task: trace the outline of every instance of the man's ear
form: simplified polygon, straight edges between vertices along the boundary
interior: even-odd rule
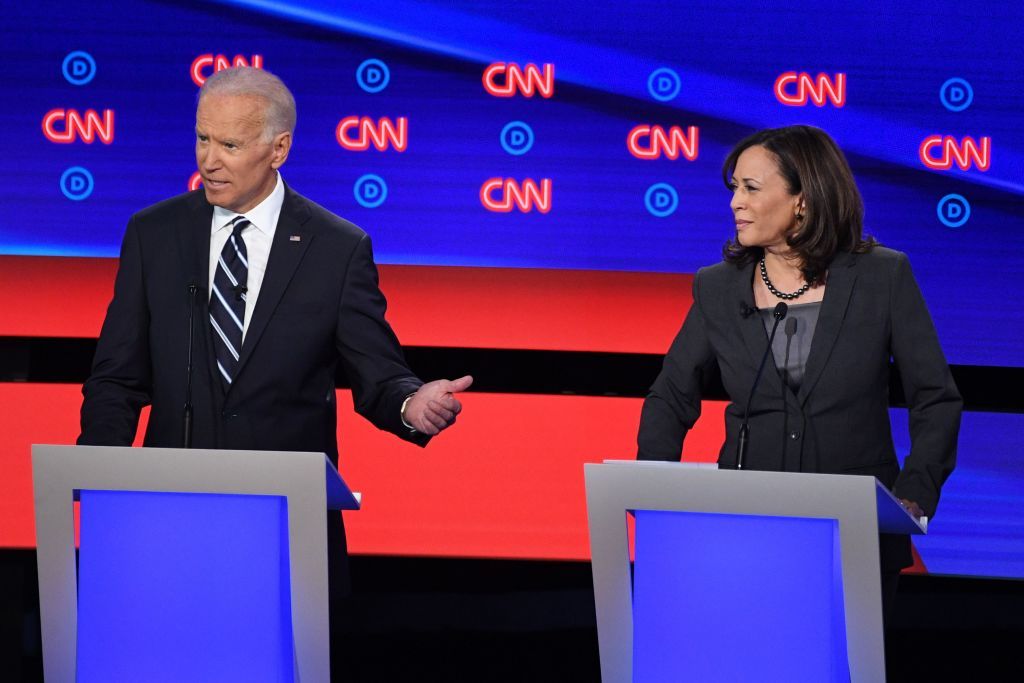
[[[272,154],[271,165],[275,170],[280,168],[284,164],[288,157],[292,141],[292,134],[289,132],[281,132],[274,136],[272,140]]]

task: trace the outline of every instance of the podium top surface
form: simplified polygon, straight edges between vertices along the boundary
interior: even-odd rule
[[[359,496],[351,491],[325,454],[308,452],[78,446],[32,445],[33,469],[43,469],[50,478],[57,477],[62,486],[76,490],[88,489],[264,495],[289,495],[314,485],[324,487],[327,509],[359,509]]]
[[[864,505],[876,507],[879,532],[901,534],[923,534],[927,532],[927,517],[920,521],[914,518],[882,483],[872,476],[856,475],[780,472],[744,470],[719,470],[715,463],[688,463],[660,461],[606,460],[601,464],[585,464],[589,498],[592,477],[599,472],[627,498],[638,503],[637,509],[665,509],[687,509],[689,503],[697,509],[724,513],[830,517],[830,509],[839,498],[862,500]]]

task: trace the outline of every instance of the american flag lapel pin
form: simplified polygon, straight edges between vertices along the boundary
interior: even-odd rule
[[[301,240],[301,236],[299,235],[291,235],[288,239],[292,242],[300,242]]]

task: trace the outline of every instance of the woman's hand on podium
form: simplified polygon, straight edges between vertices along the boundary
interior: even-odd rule
[[[900,502],[906,510],[912,514],[916,519],[920,520],[925,514],[924,512],[916,502],[906,499],[900,499]]]

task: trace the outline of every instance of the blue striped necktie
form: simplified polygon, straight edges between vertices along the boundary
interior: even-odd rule
[[[223,380],[225,389],[231,385],[242,345],[248,275],[248,260],[246,246],[241,234],[251,224],[243,215],[234,219],[232,233],[226,242],[218,260],[213,283],[213,291],[209,302],[210,320],[213,331],[215,352],[219,373]]]

